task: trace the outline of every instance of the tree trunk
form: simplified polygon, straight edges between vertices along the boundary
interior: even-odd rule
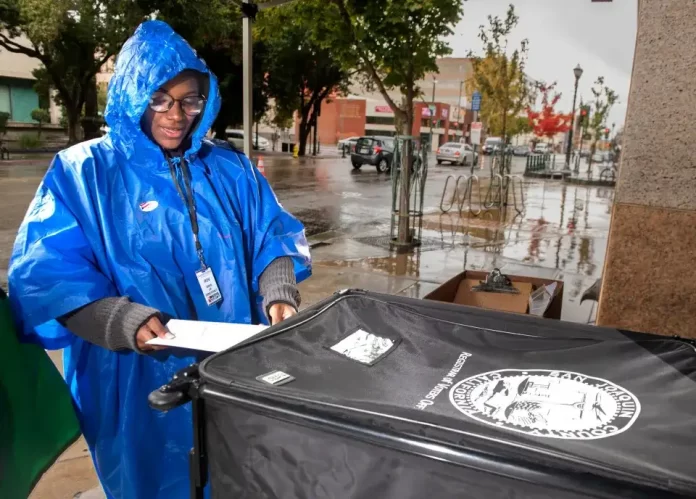
[[[90,140],[98,137],[101,135],[100,130],[101,121],[98,115],[98,93],[97,89],[96,78],[92,77],[83,90],[84,94],[84,100],[85,116],[82,120],[83,136],[84,140]]]
[[[591,174],[593,161],[593,157],[595,153],[596,149],[597,140],[594,140],[591,146],[588,164],[588,174]]]
[[[79,127],[80,109],[75,109],[74,105],[70,107],[66,105],[65,107],[67,116],[68,124],[68,145],[77,144],[79,141],[78,131]]]
[[[402,156],[402,166],[400,170],[400,177],[401,181],[400,190],[398,227],[397,242],[400,244],[407,244],[411,242],[410,225],[409,226],[410,219],[409,215],[410,207],[411,159],[412,155],[413,143],[410,147],[405,147]],[[413,100],[414,96],[413,85],[411,85],[405,99],[405,116],[398,120],[401,124],[402,128],[398,133],[409,136],[412,134],[414,117],[413,116]],[[398,168],[400,165],[392,165],[393,168]],[[406,141],[404,145],[409,144]]]
[[[222,117],[218,117],[214,123],[213,130],[215,134],[215,139],[226,140],[226,130],[228,125],[227,120]]]
[[[303,114],[302,119],[299,126],[300,137],[299,138],[299,150],[298,152],[299,156],[305,156],[306,152],[306,148],[308,139],[311,132],[311,121],[308,116]]]

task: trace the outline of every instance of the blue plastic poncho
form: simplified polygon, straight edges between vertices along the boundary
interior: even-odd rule
[[[64,348],[64,369],[100,479],[109,497],[129,499],[189,498],[188,453],[193,444],[190,405],[162,414],[148,408],[147,394],[169,381],[173,373],[199,359],[168,350],[151,355],[112,352],[84,341],[60,326],[54,319],[98,299],[124,295],[179,319],[249,323],[262,321],[257,280],[270,262],[283,255],[292,257],[298,282],[310,275],[310,259],[302,224],[281,208],[268,183],[243,155],[202,140],[219,111],[220,101],[216,79],[187,43],[162,22],[152,21],[142,24],[122,48],[109,89],[105,116],[111,130],[107,136],[72,147],[56,155],[20,228],[11,259],[9,277],[13,307],[24,334],[50,349]],[[205,261],[214,273],[224,300],[208,307],[195,274],[200,268],[188,212],[176,189],[162,151],[141,130],[140,121],[152,92],[186,68],[208,74],[208,101],[184,158],[189,162]]]

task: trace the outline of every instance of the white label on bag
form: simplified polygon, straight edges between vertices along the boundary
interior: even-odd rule
[[[208,306],[213,305],[223,300],[211,268],[208,267],[204,269],[197,271],[196,274],[199,284],[204,295]]]
[[[366,364],[371,364],[389,351],[394,345],[394,341],[388,338],[380,337],[361,329],[357,330],[330,348],[334,351],[358,362]]]
[[[279,385],[287,383],[294,380],[294,377],[284,372],[280,371],[274,371],[257,377],[257,380],[261,381],[268,384],[275,385]]]

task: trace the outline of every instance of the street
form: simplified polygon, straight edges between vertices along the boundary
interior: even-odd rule
[[[470,173],[470,168],[430,165],[424,195],[423,246],[412,255],[393,257],[388,250],[391,178],[367,166],[353,171],[348,158],[333,157],[296,159],[271,153],[264,156],[265,174],[283,206],[303,222],[313,250],[314,276],[303,284],[303,306],[308,305],[341,288],[353,286],[383,291],[413,293],[413,284],[428,290],[463,269],[490,269],[497,266],[509,273],[563,279],[567,284],[562,318],[578,322],[591,320],[588,302],[582,308],[576,303],[579,295],[600,275],[605,251],[613,194],[611,188],[565,185],[559,181],[523,180],[524,210],[520,216],[513,209],[484,211],[481,216],[459,216],[456,205],[446,214],[439,209],[447,177]],[[0,285],[6,287],[6,269],[17,228],[50,160],[50,154],[0,163],[0,197],[3,207],[0,223]],[[481,177],[483,198],[491,180],[486,157],[484,167],[474,172]],[[513,158],[512,173],[520,175],[524,172],[524,158]],[[453,193],[454,178],[448,188],[445,205]],[[478,205],[478,197],[475,192],[473,205]]]

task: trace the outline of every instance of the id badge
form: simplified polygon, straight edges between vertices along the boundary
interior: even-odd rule
[[[195,273],[202,291],[204,295],[208,306],[213,305],[223,300],[211,268],[207,267]]]

